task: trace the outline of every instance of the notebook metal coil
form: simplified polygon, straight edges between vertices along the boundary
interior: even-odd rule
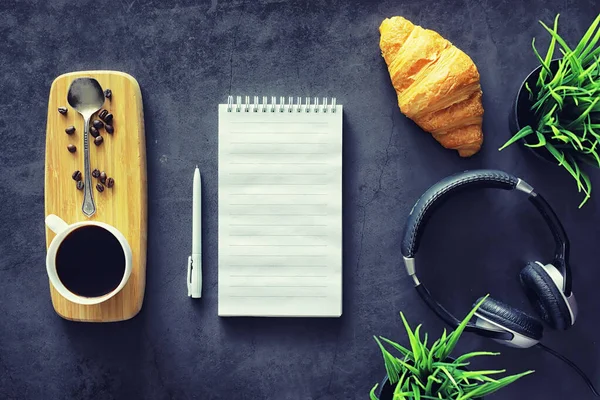
[[[228,96],[227,107],[227,112],[266,113],[268,112],[275,113],[336,113],[336,97],[330,99],[326,97],[319,99],[317,96],[312,98],[308,97],[303,98],[299,97],[294,98],[290,96],[286,101],[286,97],[280,96],[278,102],[277,97],[273,96],[269,100],[267,96],[262,96],[262,99],[255,95],[251,101],[250,96],[236,96],[235,101],[233,96]]]

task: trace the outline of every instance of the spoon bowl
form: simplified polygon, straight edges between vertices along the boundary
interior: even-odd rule
[[[96,208],[93,196],[93,190],[90,169],[89,144],[89,128],[91,116],[101,108],[104,103],[104,96],[102,88],[96,79],[90,78],[77,78],[71,84],[68,91],[67,98],[69,105],[81,114],[84,120],[84,128],[83,132],[84,146],[84,196],[82,208],[83,214],[90,218],[95,212]]]
[[[104,103],[104,96],[102,88],[98,82],[98,81],[92,78],[77,78],[70,85],[67,97],[68,104],[79,112],[85,118],[86,115],[90,117],[101,108]]]

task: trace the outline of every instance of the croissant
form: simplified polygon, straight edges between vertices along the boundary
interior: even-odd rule
[[[383,21],[380,26],[380,47],[396,92],[401,112],[434,137],[443,147],[457,150],[461,157],[468,157],[478,152],[483,142],[482,122],[483,108],[481,100],[482,96],[478,71],[471,58],[434,31],[422,28],[401,17],[392,17]]]

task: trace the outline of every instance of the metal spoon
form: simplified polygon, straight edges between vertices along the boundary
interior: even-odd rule
[[[89,147],[89,130],[90,120],[93,114],[101,108],[104,102],[104,96],[103,91],[99,83],[94,78],[77,78],[71,84],[68,91],[67,100],[71,107],[72,107],[81,114],[84,120],[84,129],[83,133],[84,141],[84,196],[82,208],[83,214],[90,218],[96,212],[96,208],[93,197],[93,191],[90,168]]]

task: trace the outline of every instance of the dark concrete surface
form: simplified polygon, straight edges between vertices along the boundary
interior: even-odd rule
[[[562,219],[571,238],[574,287],[580,304],[580,318],[569,332],[546,331],[544,342],[574,359],[600,387],[598,330],[600,236],[597,195],[582,210],[573,180],[561,169],[542,162],[517,145],[501,153],[496,150],[507,138],[507,111],[523,77],[537,64],[529,44],[535,35],[542,47],[549,41],[537,20],[550,23],[557,12],[561,13],[561,33],[572,43],[580,37],[600,9],[598,1],[502,1],[480,0],[416,1],[237,1],[155,0],[69,1],[1,0],[0,11],[0,399],[367,399],[369,390],[384,374],[382,359],[371,335],[384,335],[406,343],[398,314],[402,309],[413,324],[422,323],[432,337],[440,334],[443,324],[421,303],[402,267],[399,243],[405,217],[416,199],[432,183],[453,172],[480,167],[505,169],[525,179],[545,195]],[[229,94],[335,96],[344,106],[344,314],[338,319],[224,319],[217,317],[217,107]],[[47,97],[52,79],[65,72],[88,69],[118,69],[134,75],[142,86],[146,121],[149,200],[147,286],[143,311],[131,322],[99,325],[62,321],[51,308],[44,262],[44,150]],[[531,311],[516,277],[528,259],[549,260],[552,254],[551,237],[525,197],[485,190],[455,197],[430,223],[419,253],[420,272],[434,294],[452,311],[463,316],[476,298],[486,293]],[[479,68],[484,95],[485,143],[479,155],[465,160],[442,148],[400,113],[378,45],[380,20],[398,14],[444,35],[471,56]],[[489,397],[493,399],[588,399],[592,394],[572,371],[537,349],[512,350],[482,338],[466,334],[457,351],[484,350],[502,351],[502,355],[476,365],[487,368],[505,368],[512,373],[535,368],[536,373]],[[194,164],[201,166],[205,181],[204,299],[191,301],[185,290],[186,259],[190,252],[191,181]],[[592,180],[600,191],[600,175],[594,170]]]

